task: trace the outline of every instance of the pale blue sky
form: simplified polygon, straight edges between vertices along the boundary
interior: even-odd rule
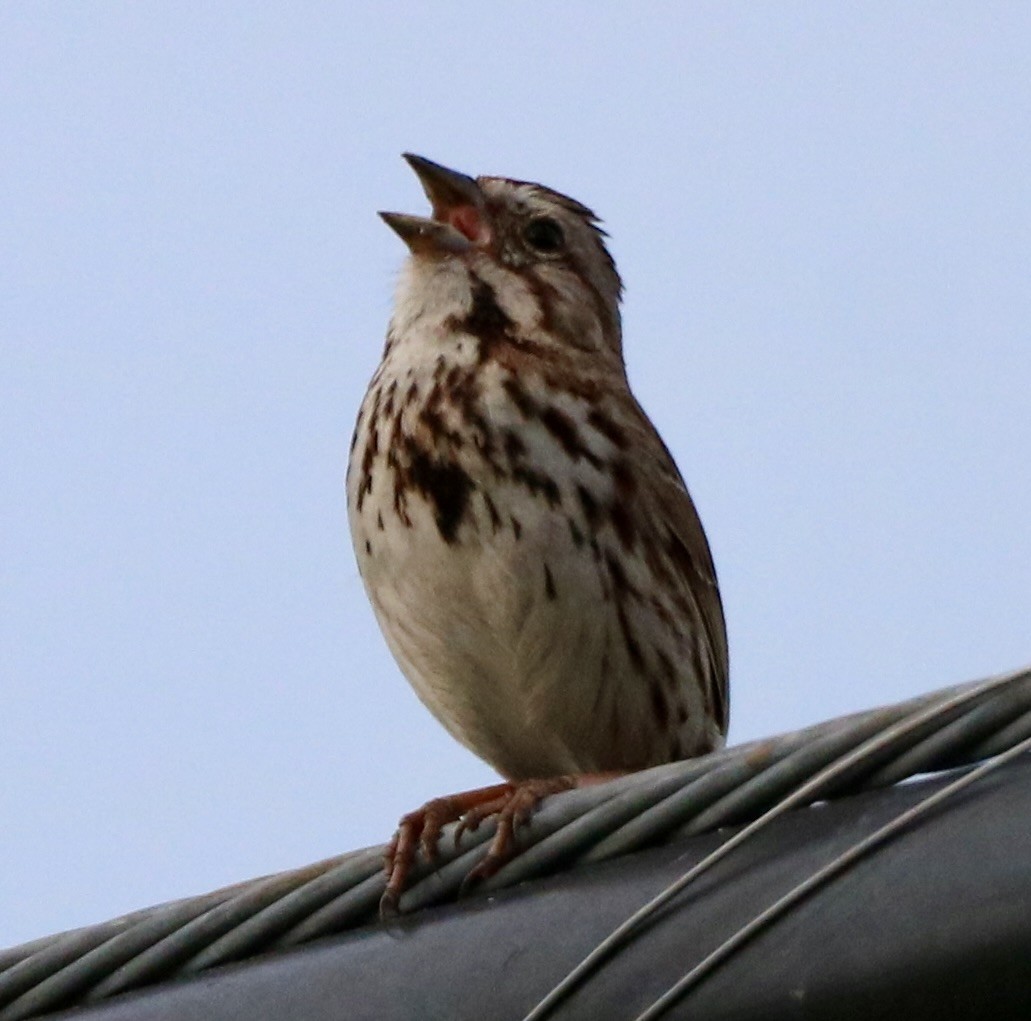
[[[491,781],[490,771],[452,741],[407,689],[377,632],[349,550],[342,481],[353,416],[380,351],[402,244],[375,216],[376,209],[424,210],[420,187],[398,154],[409,149],[467,171],[537,179],[583,199],[604,217],[627,288],[625,343],[631,379],[689,480],[714,548],[730,627],[734,742],[1031,662],[1031,130],[1031,7],[1022,3],[707,4],[107,3],[80,1],[0,5],[0,821],[0,946],[387,839],[397,815],[431,796]]]

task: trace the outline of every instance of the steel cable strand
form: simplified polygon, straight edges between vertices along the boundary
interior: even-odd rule
[[[789,807],[800,804],[798,784],[822,770],[822,784],[810,790],[809,800],[857,788],[886,785],[918,772],[951,766],[994,754],[1031,735],[1031,672],[1021,671],[1003,678],[956,686],[888,708],[868,711],[689,761],[675,763],[546,800],[519,837],[530,846],[486,884],[486,890],[510,884],[578,862],[602,860],[681,832],[700,833],[765,812],[790,788]],[[383,885],[380,848],[369,848],[307,867],[133,913],[107,923],[41,939],[0,953],[0,1021],[18,1021],[65,1006],[77,997],[95,1001],[176,974],[191,974],[275,947],[292,946],[372,920]],[[439,864],[419,862],[420,879],[401,902],[406,911],[453,897],[467,872],[479,861],[492,827],[484,826],[479,833],[465,833],[457,849],[446,839]],[[850,769],[829,762],[866,741],[868,755],[850,758]],[[879,742],[875,735],[903,720],[911,721],[890,743]]]
[[[37,951],[1,976],[0,1021],[18,1021],[57,1009],[75,1000],[91,1002],[177,974],[179,967],[202,948],[246,919],[263,902],[272,902],[288,893],[313,872],[338,862],[334,860],[236,885],[209,894],[159,906],[101,925],[36,943]],[[357,855],[344,855],[344,866]]]
[[[865,778],[861,786],[864,790],[893,785],[921,774],[959,767],[991,757],[1017,743],[1031,731],[1025,731],[1019,723],[1031,706],[1031,673],[1015,674],[1013,683],[991,691],[983,700],[973,705]],[[1010,732],[1000,745],[996,739],[1005,732]]]
[[[758,741],[702,757],[635,773],[607,786],[614,795],[600,800],[598,787],[548,799],[520,834],[520,853],[478,888],[488,892],[547,874],[567,864],[601,861],[656,843],[673,832],[694,834],[711,831],[742,819],[749,819],[839,755],[915,709],[938,702],[969,687],[968,683],[884,709],[870,710],[776,738]],[[466,862],[455,868],[450,886],[459,884]],[[418,899],[411,906],[424,906]],[[577,803],[577,794],[586,795]]]
[[[788,795],[795,797],[796,788],[827,768],[840,762],[850,751],[866,743],[866,751],[839,768],[806,800],[793,800],[795,807],[879,787],[893,786],[898,780],[937,768],[947,740],[962,747],[992,728],[999,715],[1015,711],[1007,695],[1023,694],[1026,705],[1031,697],[1031,673],[1022,670],[996,678],[950,689],[948,694],[915,700],[904,713],[900,705],[883,714],[880,726],[872,726],[883,711],[871,712],[869,720],[858,720],[846,732],[836,736],[832,723],[826,735],[779,761],[766,772],[731,792],[726,801],[713,806],[680,829],[679,834],[692,835],[724,826],[749,822]],[[907,720],[917,722],[898,729],[894,740],[881,744],[877,735]],[[949,756],[951,764],[964,764],[971,761],[957,752]],[[901,761],[909,762],[909,772],[894,768]]]
[[[1011,748],[974,767],[949,784],[923,799],[853,845],[795,886],[726,939],[633,1020],[653,1021],[679,1000],[691,989],[696,987],[749,941],[770,926],[810,894],[867,854],[882,847],[891,839],[899,835],[915,821],[926,816],[932,809],[1006,763],[1031,750],[1031,737],[1027,737]]]
[[[250,883],[235,897],[218,905],[153,945],[114,971],[92,989],[84,999],[94,1002],[172,975],[193,974],[213,966],[243,959],[267,949],[277,936],[336,895],[340,887],[351,888],[379,871],[379,857],[372,848],[280,874]]]
[[[569,810],[558,811],[567,804],[563,797],[552,798],[541,808],[542,823],[552,807],[556,811],[541,834],[531,821],[525,841],[531,844],[482,887],[496,889],[554,871],[555,864],[574,858],[578,864],[606,860],[656,843],[672,834],[698,834],[750,819],[829,762],[898,719],[969,689],[969,682],[884,709],[870,710],[772,739],[753,742],[701,758],[632,774],[620,792],[602,803],[588,802],[588,811],[578,814],[571,801]],[[843,776],[838,795],[845,789],[865,787],[867,782],[845,785]]]
[[[945,698],[915,700],[922,704],[820,770],[752,822],[737,832],[625,920],[561,980],[525,1017],[523,1021],[541,1021],[610,957],[632,938],[641,926],[690,883],[775,819],[797,806],[810,803],[843,777],[852,776],[875,756],[879,762],[886,749],[911,746],[913,733],[925,732],[926,726],[936,720],[951,719],[955,709],[975,702],[990,692],[1026,681],[1029,676],[1028,670],[1021,670],[948,690]]]
[[[98,926],[95,933],[81,930],[66,935],[74,938],[60,937],[1,976],[0,1021],[19,1021],[53,1011],[69,1004],[104,977],[146,948],[210,910],[212,895],[174,903],[156,911],[152,910],[127,927]]]

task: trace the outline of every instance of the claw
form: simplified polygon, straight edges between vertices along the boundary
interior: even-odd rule
[[[507,805],[515,795],[514,789],[509,789],[506,793],[491,800],[472,807],[463,814],[455,828],[454,839],[455,847],[459,845],[461,836],[467,831],[475,832],[483,821],[494,815],[501,815]]]
[[[382,921],[389,921],[399,916],[399,894],[395,891],[388,888],[384,892],[381,897],[379,903],[379,915]]]
[[[481,861],[470,871],[461,884],[460,895],[494,874],[517,854],[516,830],[528,821],[541,799],[550,794],[606,780],[617,774],[593,774],[580,776],[566,776],[500,784],[431,800],[421,808],[402,817],[397,830],[385,853],[386,886],[380,902],[380,916],[385,919],[395,916],[399,909],[399,901],[419,852],[427,863],[436,861],[441,832],[448,823],[456,822],[454,840],[456,847],[465,831],[473,832],[486,820],[497,817],[496,830]]]

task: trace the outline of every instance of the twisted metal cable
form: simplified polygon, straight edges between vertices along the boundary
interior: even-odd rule
[[[1031,668],[988,680],[957,686],[892,706],[848,716],[781,736],[736,747],[699,759],[675,763],[547,799],[518,835],[522,852],[482,886],[488,891],[561,870],[573,864],[605,860],[680,834],[698,834],[729,825],[756,824],[793,807],[874,787],[888,786],[911,776],[977,762],[1013,748],[1031,737]],[[126,915],[106,923],[40,939],[0,953],[0,1021],[23,1021],[78,1003],[92,1003],[175,976],[189,975],[277,948],[294,946],[373,921],[384,886],[381,848],[368,848],[308,866]],[[436,867],[420,861],[412,887],[400,898],[404,912],[455,898],[464,877],[481,858],[492,829],[487,825],[452,842],[453,826],[446,830]],[[717,851],[739,844],[740,832]]]
[[[913,742],[922,743],[933,755],[942,753],[942,743],[932,739],[951,724],[956,711],[984,696],[1011,688],[1016,681],[1029,682],[1027,672],[993,678],[939,694],[946,696],[915,707],[856,746],[846,749],[780,798],[768,809],[728,839],[630,916],[593,950],[530,1011],[523,1021],[541,1021],[635,935],[644,924],[691,883],[776,819],[792,809],[822,799],[832,789],[837,790],[845,778],[866,772],[893,752],[900,751],[912,761],[923,761],[913,755]],[[796,770],[798,759],[823,762],[826,746],[836,747],[839,743],[831,733],[826,741],[818,740],[783,759],[766,774],[742,784],[720,803],[735,807],[748,797],[750,788],[758,784],[769,788],[770,773],[778,773],[773,785]],[[707,817],[704,811],[692,820],[693,826]],[[961,732],[961,742],[969,744],[969,737]],[[1025,741],[1021,740],[1014,747],[1023,751]],[[983,723],[981,714],[974,717],[978,724]],[[1031,720],[1031,714],[1023,711],[1022,715]]]
[[[786,913],[809,894],[842,872],[865,855],[881,847],[915,821],[925,816],[935,807],[1013,759],[1031,750],[1031,736],[977,766],[900,813],[866,837],[858,841],[800,882],[738,929],[679,979],[633,1020],[654,1021],[751,939]]]

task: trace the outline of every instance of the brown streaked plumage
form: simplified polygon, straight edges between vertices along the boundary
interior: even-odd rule
[[[402,670],[423,701],[457,739],[494,766],[511,783],[435,801],[404,818],[388,856],[387,904],[396,903],[418,843],[431,854],[443,823],[461,817],[465,826],[498,812],[498,833],[479,874],[490,872],[509,851],[512,829],[545,793],[720,747],[726,731],[728,658],[723,614],[712,559],[699,518],[672,457],[629,389],[624,368],[619,310],[621,283],[594,214],[579,202],[541,185],[494,177],[471,178],[416,156],[407,156],[432,203],[432,218],[380,214],[410,247],[382,359],[359,413],[348,471],[349,517],[359,567],[383,633]]]

